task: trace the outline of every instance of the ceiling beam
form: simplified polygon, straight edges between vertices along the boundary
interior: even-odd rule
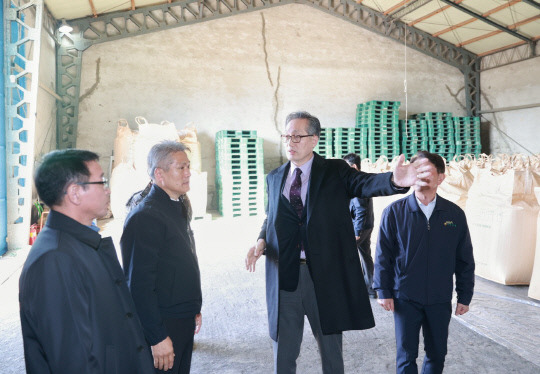
[[[96,18],[82,18],[71,22],[79,32],[71,35],[73,45],[76,49],[83,50],[94,44],[205,21],[292,3],[304,4],[318,9],[399,42],[403,43],[406,34],[408,46],[451,65],[461,69],[476,58],[475,54],[443,40],[432,36],[428,33],[408,26],[400,20],[392,19],[373,9],[356,3],[357,0],[199,0],[184,0],[171,3],[164,3],[154,6],[138,8],[132,11],[124,11],[104,14]],[[116,21],[123,18],[122,22]]]
[[[97,13],[95,7],[93,3],[93,0],[88,0],[91,8],[92,13],[94,18],[97,18]]]
[[[537,2],[533,0],[523,0],[523,2],[528,4],[529,5],[530,5],[540,10],[540,3]]]
[[[417,0],[400,9],[394,12],[390,12],[389,15],[394,18],[399,19],[412,12],[428,3],[432,1],[433,0]]]
[[[384,15],[388,15],[394,11],[399,9],[401,8],[408,3],[409,3],[414,0],[404,0],[400,2],[383,12]]]
[[[131,0],[131,10],[135,10],[136,8],[135,4],[135,0]]]
[[[432,35],[436,37],[440,37],[439,36],[454,30],[460,28],[473,22],[477,21],[477,19],[475,18],[471,18],[467,20],[449,27],[447,28],[434,33]]]
[[[511,35],[528,43],[534,42],[532,40],[512,30],[508,29],[508,28],[478,14],[468,9],[449,0],[440,0],[440,1],[449,5],[464,12],[469,15],[482,21],[490,25]]]
[[[410,26],[413,26],[419,23],[448,9],[452,6],[449,5],[447,5],[443,7],[430,13],[421,17],[416,20],[413,21],[407,24]],[[454,3],[457,4],[458,4],[464,1],[465,0],[459,0]]]
[[[440,31],[433,34],[432,35],[437,37],[443,34],[464,26],[478,20],[479,19],[474,17],[470,19],[450,27],[446,29]],[[492,14],[496,13],[513,5],[522,1],[523,0],[513,0],[511,1],[506,3],[487,12],[482,14],[482,17],[487,17]],[[513,29],[510,26],[509,29]]]
[[[494,36],[503,32],[504,31],[498,30],[494,31],[477,37],[464,41],[461,43],[456,44],[456,46],[461,47],[475,42],[481,40]],[[509,29],[515,29],[518,27],[540,19],[540,15],[537,15],[508,26]]]
[[[485,56],[493,54],[499,52],[509,49],[526,44],[528,43],[521,41],[516,43],[502,47],[498,48],[488,51],[481,53],[477,56]]]

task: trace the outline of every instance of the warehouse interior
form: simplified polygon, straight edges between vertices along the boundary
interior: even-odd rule
[[[450,342],[447,372],[538,372],[540,269],[540,238],[536,239],[540,192],[540,143],[538,132],[540,113],[540,3],[532,0],[74,0],[5,0],[3,9],[4,121],[5,180],[0,179],[0,235],[4,243],[0,251],[0,297],[14,302],[1,307],[4,358],[0,359],[0,373],[24,373],[23,353],[17,317],[17,278],[29,248],[33,206],[38,198],[32,186],[32,173],[42,156],[54,149],[77,148],[92,150],[100,155],[100,164],[111,181],[111,216],[102,222],[103,232],[117,239],[122,226],[124,201],[134,192],[143,188],[148,180],[144,172],[124,168],[146,159],[133,137],[127,151],[120,156],[119,135],[147,134],[145,148],[157,135],[156,129],[173,129],[173,136],[187,137],[193,151],[192,200],[197,207],[194,226],[201,265],[208,327],[196,342],[193,373],[271,372],[271,347],[266,328],[263,264],[254,275],[246,273],[242,266],[245,253],[256,237],[264,216],[264,176],[287,160],[279,137],[284,131],[286,114],[303,109],[320,118],[323,129],[358,128],[359,103],[397,103],[392,112],[402,121],[423,114],[451,113],[448,118],[478,118],[479,148],[470,156],[458,155],[449,173],[447,194],[456,194],[452,188],[465,183],[470,196],[493,185],[493,191],[468,218],[478,227],[477,243],[489,243],[474,253],[482,276],[477,277],[477,311],[451,321],[457,335]],[[257,209],[224,209],[224,177],[220,171],[220,137],[228,132],[255,134],[260,151],[258,161]],[[393,372],[393,321],[383,313],[376,315],[378,328],[368,333],[345,336],[344,345],[347,372]],[[298,372],[319,371],[316,344],[307,330]],[[366,157],[365,166],[375,173],[392,169],[393,152],[384,161]],[[502,178],[484,179],[484,185],[474,187],[474,167]],[[384,359],[360,355],[373,344],[388,349]],[[374,201],[379,215],[391,198]],[[232,295],[223,315],[219,316],[224,295]],[[516,265],[516,271],[505,272],[499,263]],[[506,213],[494,213],[504,203]],[[378,305],[371,301],[375,313],[380,313]],[[472,339],[464,345],[458,339]]]

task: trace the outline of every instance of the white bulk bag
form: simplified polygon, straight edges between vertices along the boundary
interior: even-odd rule
[[[477,275],[502,284],[530,284],[536,240],[536,222],[539,209],[539,205],[533,193],[533,188],[539,185],[534,173],[529,166],[510,161],[504,157],[499,157],[491,163],[486,163],[486,168],[478,168],[474,181],[469,191],[466,207],[466,214],[473,244]]]
[[[164,121],[160,124],[149,124],[146,119],[142,117],[136,117],[135,120],[139,126],[138,135],[134,143],[133,151],[134,157],[134,166],[137,171],[147,171],[147,157],[150,150],[154,145],[164,140],[178,141],[179,140],[176,128],[174,124],[169,122]]]

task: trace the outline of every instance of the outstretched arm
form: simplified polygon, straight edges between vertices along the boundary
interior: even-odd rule
[[[399,158],[393,174],[393,182],[396,186],[403,187],[420,187],[428,185],[427,179],[436,176],[437,174],[435,166],[430,163],[428,159],[420,158],[413,163],[404,165],[405,158],[402,153]]]

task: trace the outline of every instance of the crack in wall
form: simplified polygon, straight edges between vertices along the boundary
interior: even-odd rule
[[[265,58],[265,63],[267,72],[267,76],[271,86],[274,87],[269,67],[268,59],[268,55],[266,45],[267,47],[266,34],[266,24],[264,15],[261,11],[262,25],[262,30],[263,46],[263,50]]]
[[[94,93],[97,88],[98,84],[99,84],[101,79],[100,76],[100,66],[101,58],[96,59],[96,77],[95,82],[84,94],[79,97],[79,103],[80,103],[84,100],[89,97]]]
[[[274,111],[273,120],[275,129],[278,134],[281,135],[281,132],[279,128],[279,123],[277,118],[279,111],[279,99],[278,94],[280,86],[280,80],[281,66],[278,66],[276,85],[274,86],[268,60],[268,56],[266,34],[266,23],[263,11],[261,13],[262,25],[262,29],[263,49],[268,80],[272,88],[274,88],[274,93],[272,103]],[[280,163],[283,164],[283,144],[280,140],[279,147]]]
[[[461,103],[457,96],[464,90],[464,87],[462,87],[454,94],[451,89],[448,85],[445,85],[449,93],[455,100],[457,104],[461,106],[461,108],[465,110],[466,112],[466,106]]]
[[[274,116],[273,121],[274,119],[274,125],[279,135],[281,135],[281,133],[279,129],[279,125],[277,117],[278,116],[279,108],[279,102],[278,93],[280,86],[280,78],[281,66],[278,66],[277,82],[274,93]],[[283,158],[283,142],[280,141],[279,144],[280,144],[279,148],[280,156],[280,162],[282,165],[284,161]]]

